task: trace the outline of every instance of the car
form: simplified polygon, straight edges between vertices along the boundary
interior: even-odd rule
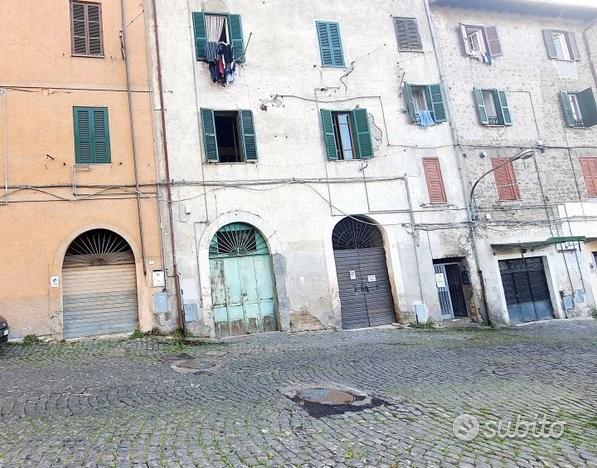
[[[0,345],[7,342],[8,340],[9,332],[9,328],[8,323],[4,317],[0,316]]]

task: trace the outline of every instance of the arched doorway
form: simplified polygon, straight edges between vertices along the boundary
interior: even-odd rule
[[[363,217],[347,217],[338,223],[334,229],[332,238],[337,272],[341,305],[342,327],[346,329],[352,329],[393,324],[396,320],[392,294],[386,262],[386,258],[382,235],[377,226],[371,221]]]
[[[248,334],[277,330],[275,290],[271,258],[267,244],[261,233],[253,226],[243,223],[233,223],[222,227],[214,236],[211,242],[209,252],[213,313],[217,337]]]
[[[134,256],[131,248],[124,238],[113,232],[105,229],[95,229],[79,235],[70,245],[65,255],[62,272],[64,339],[130,332],[137,328],[138,324],[137,286]]]

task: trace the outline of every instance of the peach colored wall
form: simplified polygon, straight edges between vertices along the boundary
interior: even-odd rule
[[[139,291],[140,324],[144,330],[154,327],[151,271],[161,268],[161,242],[155,195],[155,167],[151,102],[149,88],[143,2],[126,0],[127,29],[139,174],[139,181],[145,194],[142,203],[146,260],[148,275],[144,277],[136,202],[134,194],[134,169],[124,63],[120,49],[120,0],[96,1],[102,4],[104,58],[71,57],[70,4],[69,0],[1,0],[0,11],[3,25],[0,29],[0,94],[0,145],[0,313],[10,321],[14,337],[36,334],[61,338],[61,288],[49,288],[50,275],[60,276],[64,251],[75,236],[88,229],[102,227],[115,230],[129,241],[135,253]],[[108,107],[112,164],[75,168],[72,106]],[[103,191],[82,185],[122,186]],[[6,174],[11,189],[6,199],[4,187]],[[33,186],[37,189],[13,190],[23,186]]]

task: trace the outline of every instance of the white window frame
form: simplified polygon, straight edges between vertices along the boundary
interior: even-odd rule
[[[496,100],[495,93],[491,90],[482,90],[483,100],[484,101],[487,118],[489,122],[489,125],[499,125],[499,119],[498,108],[499,104]]]
[[[552,33],[552,41],[557,55],[557,59],[559,60],[572,61],[572,54],[568,40],[565,32],[556,31]]]

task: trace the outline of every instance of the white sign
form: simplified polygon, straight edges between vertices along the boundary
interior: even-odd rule
[[[153,287],[165,287],[165,275],[164,271],[160,270],[154,270],[152,273],[152,277]]]
[[[368,275],[368,282],[375,282],[377,281],[376,276],[377,275]]]
[[[351,281],[352,280],[356,280],[356,271],[349,271]]]
[[[50,276],[50,287],[52,288],[56,288],[60,287],[60,277],[58,276]]]
[[[446,282],[445,275],[442,273],[436,273],[435,276],[436,286],[439,288],[446,288]]]

